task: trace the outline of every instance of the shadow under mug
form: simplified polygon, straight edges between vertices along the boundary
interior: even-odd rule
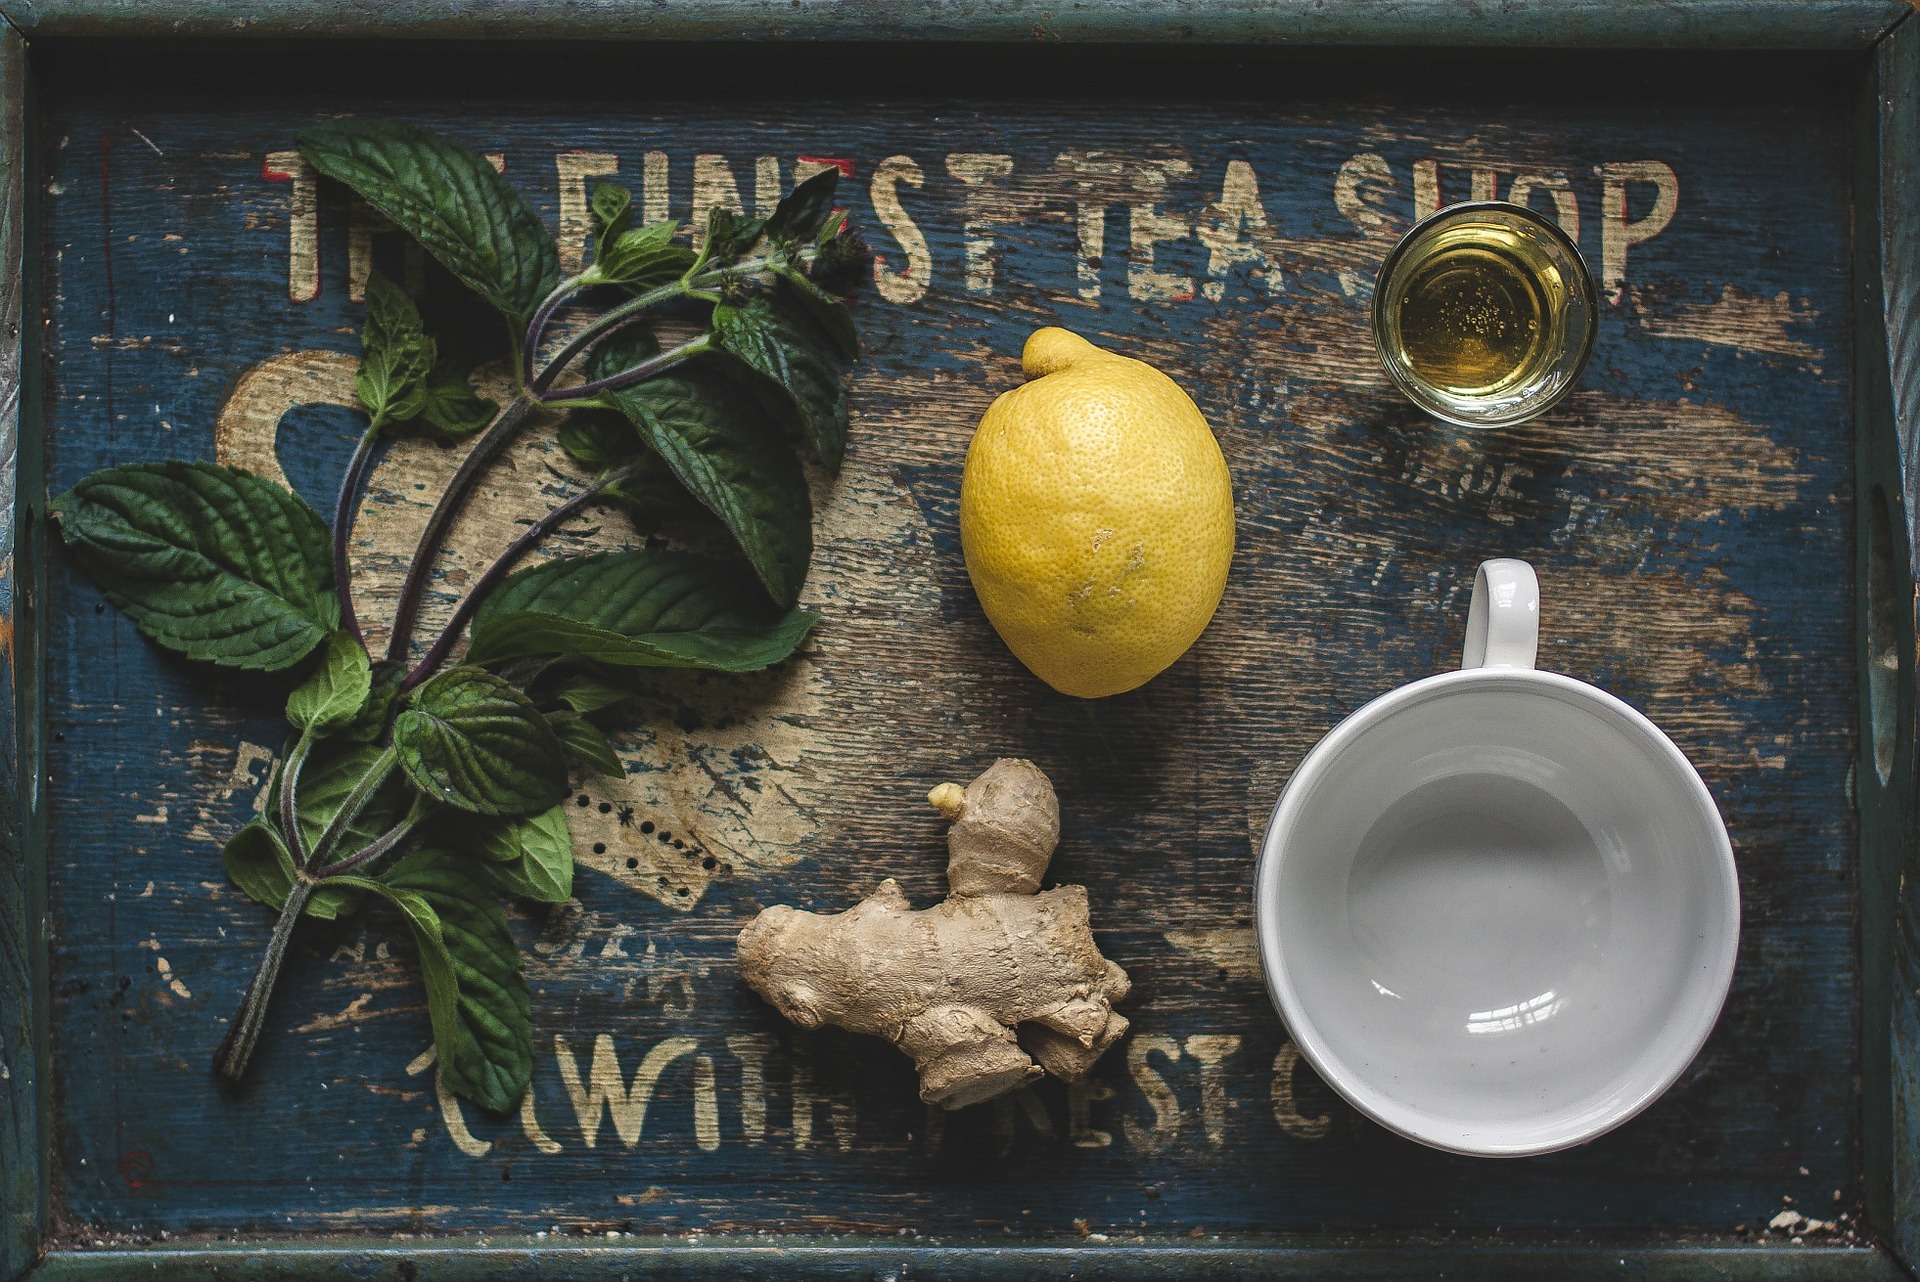
[[[1555,1151],[1592,1139],[1644,1110],[1681,1075],[1712,1031],[1732,978],[1740,914],[1733,852],[1715,803],[1687,758],[1651,721],[1614,696],[1569,676],[1536,670],[1539,589],[1533,570],[1523,560],[1488,560],[1477,570],[1461,669],[1412,682],[1358,709],[1314,747],[1286,785],[1270,821],[1256,869],[1254,919],[1267,987],[1299,1049],[1326,1082],[1356,1108],[1399,1134],[1437,1148],[1470,1155],[1517,1156]]]

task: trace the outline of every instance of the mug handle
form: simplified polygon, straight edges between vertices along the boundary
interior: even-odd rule
[[[1469,612],[1461,668],[1487,667],[1534,669],[1537,654],[1539,597],[1537,577],[1530,564],[1520,559],[1486,559],[1477,569]]]

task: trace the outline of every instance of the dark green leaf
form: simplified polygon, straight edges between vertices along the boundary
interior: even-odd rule
[[[712,323],[720,345],[784,392],[792,405],[812,450],[828,469],[837,472],[844,453],[848,421],[844,391],[837,363],[800,304],[785,294],[759,292],[738,306],[723,304],[714,309]]]
[[[279,836],[270,825],[259,819],[243,827],[227,841],[223,850],[223,863],[230,880],[253,900],[278,910],[282,908],[293,884],[295,869],[291,856]]]
[[[320,663],[304,682],[291,693],[286,706],[287,718],[295,728],[321,735],[333,733],[355,720],[367,703],[371,692],[371,664],[364,645],[350,633],[342,630],[332,634],[323,650]]]
[[[559,557],[511,576],[480,606],[473,621],[471,662],[488,662],[531,654],[570,654],[616,666],[693,667],[735,672],[762,669],[790,655],[819,617],[802,610],[776,611],[727,564],[667,550],[637,550],[584,557]]]
[[[223,863],[230,878],[249,898],[282,912],[296,875],[293,860],[278,832],[266,822],[257,819],[236,832],[223,849]],[[352,910],[359,902],[359,893],[351,888],[322,885],[308,899],[303,916],[332,921]]]
[[[279,671],[301,661],[339,625],[328,531],[311,508],[284,487],[239,470],[208,463],[168,462],[114,468],[94,473],[50,505],[67,543],[88,573],[151,640],[192,658],[236,668]]]
[[[686,489],[726,525],[769,593],[779,605],[795,603],[812,555],[811,504],[806,479],[797,459],[751,394],[710,359],[691,361],[648,380],[607,394]]]
[[[676,224],[662,221],[644,228],[624,231],[616,237],[602,239],[600,253],[589,272],[590,281],[645,287],[666,283],[680,277],[693,262],[695,255],[688,249],[673,243]]]
[[[645,324],[629,323],[600,338],[583,363],[584,377],[595,382],[618,374],[660,354],[659,342]]]
[[[348,739],[364,743],[374,742],[384,734],[393,709],[394,698],[407,670],[405,663],[383,659],[371,665],[369,699],[359,714],[341,733]]]
[[[630,464],[626,475],[603,491],[606,498],[624,505],[638,523],[651,524],[706,516],[706,510],[687,490],[658,455],[648,449]]]
[[[858,336],[850,311],[841,299],[823,289],[801,271],[789,265],[778,268],[778,274],[786,287],[790,288],[794,297],[841,358],[850,361],[859,356]]]
[[[604,732],[580,714],[570,709],[561,709],[546,715],[548,721],[565,748],[572,766],[609,778],[622,778],[625,773],[624,765]]]
[[[710,209],[703,242],[703,250],[710,266],[730,264],[761,238],[764,227],[762,220],[745,218],[717,204]]]
[[[354,787],[382,755],[380,749],[369,743],[356,743],[342,736],[315,746],[302,769],[297,799],[298,821],[304,845],[311,851]],[[354,855],[399,823],[406,815],[413,797],[405,779],[392,774],[367,802],[349,826],[334,854],[337,860]],[[277,796],[269,794],[270,808],[277,813]]]
[[[370,272],[366,288],[367,315],[362,334],[362,355],[355,379],[356,393],[376,424],[405,421],[421,413],[427,397],[427,380],[436,360],[436,345],[424,332],[418,310],[403,291],[378,272]]]
[[[511,685],[532,697],[531,692],[534,686],[546,672],[561,660],[555,656],[534,656],[507,661],[493,666],[492,670]],[[537,705],[542,701],[535,700]]]
[[[434,371],[426,381],[418,417],[433,427],[452,435],[465,435],[486,427],[499,411],[497,403],[476,393],[465,377],[450,369],[443,367]]]
[[[538,216],[486,159],[460,144],[413,125],[372,118],[355,118],[319,124],[301,133],[302,155],[321,173],[344,183],[395,224],[416,238],[453,275],[522,326],[559,280],[557,250]]]
[[[765,232],[770,237],[802,242],[811,241],[818,234],[833,210],[833,198],[840,176],[839,169],[831,167],[809,177],[779,202],[774,212],[766,221]]]
[[[620,414],[609,411],[580,410],[572,413],[557,433],[558,443],[573,461],[597,473],[611,470],[632,460],[642,450],[642,443],[631,424]]]
[[[526,697],[504,680],[475,666],[463,665],[448,670],[422,684],[394,723],[393,742],[403,771],[425,795],[479,814],[531,815],[553,804],[567,792],[566,766],[558,739]]]
[[[632,688],[622,683],[611,680],[597,671],[574,668],[569,670],[544,691],[545,696],[557,700],[574,712],[586,714],[602,711],[632,697],[634,693]]]
[[[590,210],[596,222],[599,242],[608,242],[630,229],[632,216],[631,210],[632,200],[630,191],[620,184],[602,181],[594,186],[589,199]]]
[[[519,953],[503,912],[491,893],[458,857],[441,850],[424,850],[403,859],[376,881],[353,880],[391,900],[407,918],[418,943],[442,1081],[456,1093],[492,1111],[504,1113],[516,1107],[528,1088],[532,1059],[529,1001]]]
[[[573,876],[573,850],[563,806],[556,806],[539,814],[490,829],[483,840],[482,852],[488,859],[487,872],[500,892],[545,903],[564,903],[571,897]]]

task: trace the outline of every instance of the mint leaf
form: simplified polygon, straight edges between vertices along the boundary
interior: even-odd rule
[[[631,227],[631,192],[620,184],[603,181],[596,183],[589,197],[589,207],[597,226],[596,254],[603,255],[607,244]]]
[[[362,743],[371,743],[379,739],[386,730],[398,688],[408,668],[404,663],[391,660],[382,660],[371,665],[369,698],[358,715],[340,732],[345,738]]]
[[[658,340],[645,324],[629,322],[598,339],[583,363],[584,376],[589,380],[596,381],[621,373],[659,354],[661,350]]]
[[[703,241],[703,251],[709,263],[716,266],[730,263],[739,257],[760,239],[765,225],[761,220],[744,218],[720,205],[710,209]]]
[[[811,504],[805,475],[789,447],[749,393],[708,361],[695,360],[628,388],[607,393],[611,403],[620,409],[685,488],[726,525],[775,602],[786,607],[795,603],[812,553]]]
[[[838,168],[828,168],[810,177],[798,185],[778,203],[774,212],[766,221],[765,232],[769,237],[793,241],[807,242],[813,240],[820,232],[833,211],[833,198],[840,176]]]
[[[433,427],[455,436],[467,435],[488,425],[498,413],[498,403],[475,393],[465,376],[443,366],[433,371],[425,381],[418,417]]]
[[[286,707],[287,718],[296,729],[323,735],[344,728],[356,718],[368,702],[371,691],[371,664],[364,645],[351,634],[343,630],[330,635],[318,667],[289,697]]]
[[[591,283],[608,283],[645,287],[666,283],[679,278],[694,261],[695,255],[689,250],[672,242],[676,227],[673,222],[661,222],[602,239],[598,255],[588,274]]]
[[[725,304],[714,307],[711,322],[720,345],[783,392],[791,404],[811,449],[829,470],[837,472],[844,454],[849,419],[837,362],[800,305],[783,293],[759,292],[737,306]]]
[[[500,678],[471,664],[453,667],[421,685],[393,725],[393,743],[403,772],[429,797],[481,814],[526,815],[553,805],[567,792],[567,774],[561,746],[550,728],[524,695]]]
[[[502,827],[494,827],[482,838],[481,851],[489,861],[486,872],[500,892],[544,903],[564,903],[572,896],[573,856],[571,837],[565,818],[564,806],[556,806],[535,816],[516,820]]]
[[[557,250],[538,216],[487,160],[465,146],[416,126],[362,116],[310,127],[299,136],[302,155],[318,171],[345,184],[396,225],[416,238],[450,273],[523,328],[540,301],[559,283]]]
[[[382,750],[370,743],[357,743],[343,736],[314,745],[301,774],[298,792],[297,819],[305,847],[313,849],[326,828],[354,788],[380,758]],[[334,856],[343,859],[359,852],[405,818],[413,797],[406,780],[394,774],[377,790],[348,827]],[[278,814],[278,788],[269,790],[269,811]]]
[[[266,822],[257,819],[236,832],[223,848],[223,863],[230,880],[250,898],[282,912],[296,876],[293,860],[278,832]],[[356,908],[360,897],[356,890],[323,884],[308,899],[303,916],[332,921]]]
[[[518,1105],[530,1081],[532,1054],[529,1000],[519,952],[500,906],[458,857],[441,850],[422,850],[400,861],[379,879],[339,878],[383,895],[405,914],[418,945],[442,1081],[458,1094],[493,1112],[506,1113]]]
[[[292,887],[295,871],[291,856],[277,832],[264,821],[256,820],[239,829],[226,843],[223,849],[223,863],[230,880],[253,900],[278,910],[282,908]]]
[[[632,697],[634,692],[630,687],[608,679],[596,672],[573,668],[555,682],[547,693],[572,711],[583,714],[598,712]]]
[[[792,265],[783,265],[775,269],[777,274],[818,328],[827,338],[840,358],[850,361],[859,358],[858,334],[849,309],[841,299],[819,286],[814,280]]]
[[[284,487],[239,470],[208,463],[170,462],[113,468],[94,473],[49,505],[67,544],[96,583],[152,641],[191,658],[242,669],[278,671],[300,662],[340,624],[339,607],[334,593],[328,530],[310,507]]]
[[[404,291],[377,272],[369,272],[366,289],[367,317],[362,332],[362,358],[355,377],[355,392],[377,425],[408,420],[419,414],[426,403],[427,380],[436,360],[436,346],[423,330],[419,313]]]
[[[508,577],[474,614],[469,662],[486,663],[533,654],[569,654],[615,666],[688,667],[737,672],[761,669],[788,657],[819,617],[798,609],[779,613],[725,564],[681,552],[647,549],[580,557],[558,557]]]
[[[557,440],[562,449],[574,462],[597,473],[611,470],[633,459],[643,447],[632,426],[618,413],[589,410],[575,411],[559,429]]]
[[[568,708],[547,714],[547,720],[566,750],[571,765],[610,778],[624,778],[625,767],[605,733],[579,713]]]

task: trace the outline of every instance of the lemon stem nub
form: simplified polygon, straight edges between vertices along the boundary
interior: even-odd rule
[[[1026,341],[1022,354],[1022,372],[1029,381],[1072,367],[1101,350],[1081,337],[1061,327],[1045,327],[1035,331]]]

